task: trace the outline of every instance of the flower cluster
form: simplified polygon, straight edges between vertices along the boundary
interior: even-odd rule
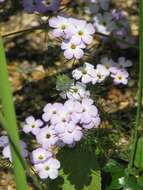
[[[32,13],[37,12],[44,14],[42,13],[53,12],[54,12],[58,10],[60,5],[60,0],[49,0],[51,1],[43,0],[22,0],[22,3],[24,10],[28,12],[28,13]]]
[[[60,16],[56,16],[58,17],[54,17],[49,20],[49,25],[53,28],[54,28],[52,33],[54,37],[62,37],[63,40],[61,45],[61,49],[64,50],[64,55],[68,60],[75,58],[75,59],[79,59],[83,57],[84,53],[84,49],[85,49],[87,45],[91,44],[93,40],[93,34],[95,33],[95,29],[93,25],[91,23],[87,23],[85,20],[81,20],[73,18],[68,18]]]
[[[94,84],[103,82],[106,78],[110,76],[115,84],[122,84],[126,85],[128,83],[128,79],[129,75],[126,69],[124,68],[132,66],[132,62],[129,60],[127,60],[123,57],[119,57],[117,63],[112,60],[113,59],[108,59],[107,57],[103,57],[100,62],[102,63],[96,65],[96,69],[92,64],[88,63],[85,63],[84,66],[76,69],[72,71],[73,78],[77,80],[81,80],[81,82],[85,84],[90,83]]]

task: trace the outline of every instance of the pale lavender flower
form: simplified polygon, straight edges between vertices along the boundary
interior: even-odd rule
[[[126,60],[126,58],[124,57],[119,57],[118,59],[118,63],[116,65],[117,67],[122,68],[127,68],[132,66],[133,64],[130,60]]]
[[[57,137],[55,132],[51,127],[45,126],[45,127],[41,129],[39,133],[36,135],[36,139],[38,143],[42,145],[43,148],[47,149],[54,145],[56,145],[54,144],[58,141],[58,137]]]
[[[8,145],[9,144],[9,140],[7,136],[1,136],[0,139],[0,147],[4,147]]]
[[[41,126],[42,128],[43,124],[43,121],[40,119],[36,119],[32,116],[30,116],[26,118],[26,121],[23,127],[23,131],[26,133],[30,133],[30,132],[35,135],[39,132]]]
[[[106,69],[106,67],[104,65],[98,64],[96,67],[94,75],[94,78],[92,80],[92,84],[99,83],[103,82],[109,75],[110,73],[108,69]]]
[[[116,70],[118,71],[110,76],[112,77],[115,84],[122,84],[126,85],[128,83],[128,79],[129,75],[127,71],[123,69],[119,69],[121,70]]]
[[[90,65],[92,64],[86,62],[83,67],[79,67],[78,69],[73,70],[72,74],[74,79],[78,80],[81,79],[81,82],[86,84],[87,83],[91,82],[94,75],[95,70],[93,65]]]
[[[89,97],[90,96],[90,92],[86,90],[86,85],[82,83],[78,82],[75,84],[73,84],[69,90],[69,91],[66,92],[67,99],[68,98],[74,100],[80,100],[86,97]]]
[[[85,129],[97,128],[100,124],[101,122],[101,120],[98,114],[97,113],[96,117],[92,117],[91,122],[82,124],[82,127]]]
[[[42,116],[43,120],[47,122],[51,120],[57,113],[60,108],[64,106],[60,103],[56,103],[52,104],[48,103],[44,108],[43,110],[44,112]]]
[[[81,59],[84,55],[84,51],[82,50],[86,47],[84,43],[77,44],[71,41],[67,41],[67,40],[63,42],[62,41],[61,49],[64,50],[64,54],[65,58],[70,60],[71,59],[75,58],[76,59]]]
[[[8,158],[12,163],[12,158],[10,149],[10,145],[8,144],[9,145],[5,146],[2,152],[3,156],[6,158]],[[26,150],[26,146],[27,147],[25,142],[23,141],[21,141],[22,151],[22,157],[25,158],[28,156],[28,151]]]
[[[60,108],[57,112],[57,114],[52,117],[51,122],[53,125],[58,124],[63,124],[67,122],[69,122],[70,118],[70,115],[67,109],[63,106],[63,107]]]
[[[75,31],[72,37],[71,38],[72,43],[76,44],[80,44],[82,42],[86,44],[90,44],[93,40],[92,34],[93,35],[95,33],[95,29],[93,25],[91,23],[87,23],[85,20],[71,19],[72,26],[73,25],[75,25]],[[67,31],[68,33],[68,30]]]
[[[116,64],[113,60],[108,58],[109,57],[102,57],[100,61],[103,66],[105,66],[105,70],[106,69],[108,74],[106,75],[109,75],[111,71],[112,68],[116,66]]]
[[[68,100],[64,103],[64,106],[70,115],[70,120],[74,123],[78,123],[79,122],[81,118],[82,108],[81,103],[79,101],[71,100],[72,99]]]
[[[64,133],[59,134],[60,139],[66,144],[73,144],[76,140],[76,142],[81,140],[82,136],[83,136],[82,129],[82,128],[78,126],[73,123],[71,123],[65,127],[65,129]]]
[[[94,105],[93,104],[93,100],[88,98],[84,98],[81,103],[82,105],[82,112],[80,124],[81,123],[87,124],[91,122],[93,117],[96,117],[98,113],[97,107]]]
[[[102,32],[101,33],[109,35],[116,27],[116,25],[114,21],[113,22],[113,18],[111,14],[107,12],[104,12],[104,14],[97,14],[94,18],[94,25],[98,32]]]
[[[59,16],[55,17],[52,17],[49,21],[49,23],[50,27],[54,28],[53,32],[52,30],[53,36],[58,37],[65,37],[66,33],[67,30],[69,29],[71,31],[73,27],[71,23],[70,25],[68,18],[62,17],[63,16]]]
[[[52,157],[52,153],[45,149],[41,148],[36,148],[38,149],[33,150],[31,154],[31,159],[33,163],[34,164],[38,164],[45,161],[51,157]]]
[[[53,158],[50,158],[50,159],[46,161],[43,163],[35,164],[34,166],[36,170],[38,173],[38,174],[41,179],[47,179],[49,177],[51,179],[56,179],[58,176],[58,170],[60,167],[60,163],[57,159]]]

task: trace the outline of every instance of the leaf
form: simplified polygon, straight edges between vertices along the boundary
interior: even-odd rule
[[[137,179],[137,184],[141,187],[143,188],[143,176],[139,176]]]
[[[140,137],[137,142],[136,150],[134,162],[134,165],[141,170],[143,170],[143,137]]]
[[[132,190],[141,190],[140,186],[137,184],[137,181],[135,177],[133,176],[129,176],[126,180],[126,188]]]
[[[54,190],[52,189],[61,190],[101,190],[101,180],[100,171],[98,166],[96,157],[95,153],[88,151],[83,150],[80,146],[79,146],[72,149],[66,148],[62,150],[61,151],[58,159],[61,161],[61,168],[60,175],[58,179],[51,182],[51,180],[49,186],[49,190]]]
[[[109,160],[105,167],[104,166],[104,171],[109,172],[111,173],[112,179],[110,184],[107,188],[108,190],[112,190],[119,189],[122,187],[122,184],[119,183],[119,179],[123,177],[124,177],[124,173],[125,173],[123,166],[119,164],[119,163],[114,160]]]

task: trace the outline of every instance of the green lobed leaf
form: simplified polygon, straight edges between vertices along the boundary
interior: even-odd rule
[[[52,189],[61,190],[101,190],[101,177],[95,153],[88,151],[83,150],[79,145],[78,147],[72,148],[74,149],[65,148],[61,151],[58,158],[61,162],[61,168],[60,175],[57,180],[51,181],[50,180],[49,186],[49,190],[54,190]]]

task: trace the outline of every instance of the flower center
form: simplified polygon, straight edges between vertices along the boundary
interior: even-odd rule
[[[105,27],[107,25],[106,21],[103,21],[102,23]]]
[[[81,29],[78,33],[81,37],[84,33]]]
[[[100,80],[102,78],[101,74],[98,74],[97,76]]]
[[[76,45],[75,44],[71,44],[71,49],[76,49]]]
[[[75,87],[73,90],[74,93],[77,93],[78,91],[77,87],[76,89]]]
[[[84,75],[88,74],[87,73],[87,72],[84,68],[82,71],[83,76]]]
[[[63,25],[61,25],[61,29],[64,30],[66,29],[66,27],[63,23]]]
[[[45,6],[49,6],[51,4],[51,0],[44,0],[43,3]]]
[[[38,158],[39,160],[43,160],[43,156],[41,154]]]
[[[48,171],[49,169],[48,165],[47,167],[46,165],[45,170]]]
[[[50,134],[46,134],[46,139],[49,139],[50,138]]]
[[[34,124],[30,127],[35,128],[35,125]]]
[[[118,79],[121,80],[122,80],[122,76],[118,76]]]

